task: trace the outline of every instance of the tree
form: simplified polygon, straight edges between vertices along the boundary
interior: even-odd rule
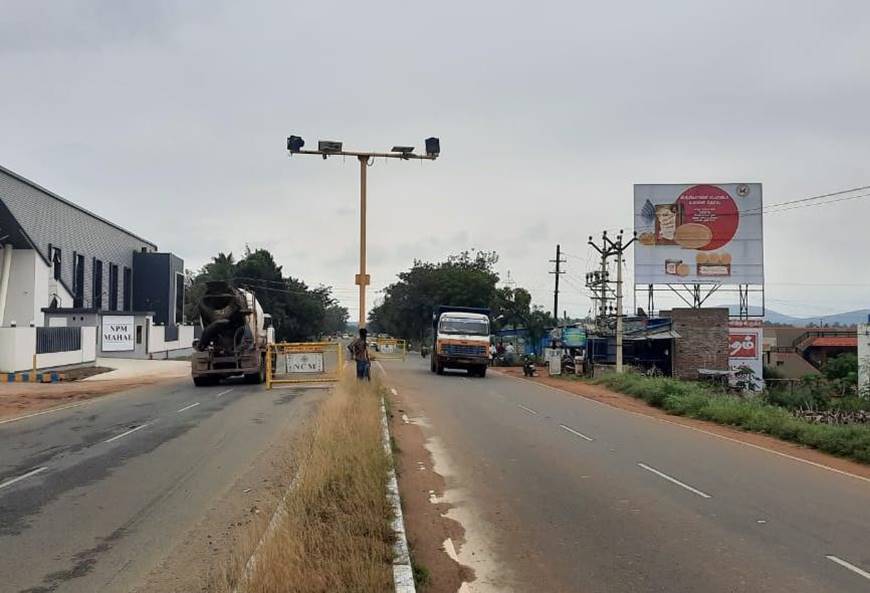
[[[264,311],[272,316],[278,341],[304,341],[319,337],[327,332],[327,310],[331,307],[338,307],[329,287],[310,288],[300,280],[284,275],[282,266],[278,265],[271,253],[264,249],[252,250],[246,247],[244,257],[236,262],[232,254],[219,253],[196,274],[188,272],[186,306],[189,320],[198,319],[198,304],[205,290],[205,282],[213,280],[225,280],[236,286],[253,292]],[[340,311],[333,311],[333,321],[342,315]]]
[[[495,252],[475,251],[464,251],[441,262],[433,263],[415,260],[410,269],[398,275],[398,281],[385,288],[384,302],[370,311],[369,321],[373,331],[383,332],[408,340],[422,340],[431,325],[432,314],[438,305],[450,305],[476,307],[490,307],[494,301],[498,276],[494,269],[499,257]]]

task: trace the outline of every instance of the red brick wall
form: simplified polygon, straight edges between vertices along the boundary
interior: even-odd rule
[[[670,311],[662,311],[661,316],[672,318],[673,330],[681,336],[676,341],[673,360],[673,376],[685,379],[698,379],[698,369],[729,370],[729,347],[728,332],[729,310],[725,308],[675,308]]]

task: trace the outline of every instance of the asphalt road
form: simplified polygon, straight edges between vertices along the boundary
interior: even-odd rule
[[[297,389],[266,392],[262,386],[232,384],[196,389],[188,379],[102,397],[77,407],[0,425],[0,591],[117,592],[132,590],[162,560],[214,503],[277,437],[298,425],[322,392]]]
[[[428,372],[426,362],[411,356],[405,363],[385,361],[388,385],[397,389],[421,413],[426,435],[437,439],[450,464],[447,486],[461,492],[467,513],[483,523],[504,582],[495,588],[472,582],[471,590],[619,592],[870,592],[870,483],[695,430],[663,422],[524,381],[492,373],[485,379],[468,378],[460,373],[439,377]]]

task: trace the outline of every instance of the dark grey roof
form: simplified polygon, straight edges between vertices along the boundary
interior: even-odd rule
[[[17,173],[6,168],[0,165],[0,171],[38,190],[68,206],[73,208],[122,232],[135,239],[151,246],[157,251],[156,244],[135,234],[120,226],[72,202],[41,186]]]

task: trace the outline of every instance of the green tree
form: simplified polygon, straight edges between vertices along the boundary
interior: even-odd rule
[[[272,316],[277,339],[281,341],[303,341],[319,337],[328,332],[327,313],[329,308],[338,306],[332,295],[329,287],[310,288],[302,281],[284,274],[282,266],[278,265],[273,256],[268,250],[246,248],[244,257],[236,263],[232,254],[219,253],[196,274],[188,272],[186,304],[188,319],[194,321],[199,318],[197,307],[204,291],[206,282],[212,280],[225,280],[235,286],[253,292],[264,311]],[[333,311],[332,321],[341,315],[340,311]]]
[[[422,340],[431,326],[432,313],[438,305],[449,305],[479,307],[490,307],[494,301],[498,276],[494,269],[499,257],[495,252],[477,251],[464,251],[441,262],[433,263],[415,260],[410,269],[398,275],[398,281],[385,288],[383,302],[369,313],[369,319],[372,331],[383,332],[409,340]]]

